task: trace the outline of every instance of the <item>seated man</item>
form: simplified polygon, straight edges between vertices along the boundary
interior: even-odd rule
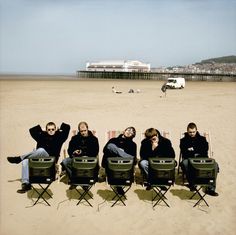
[[[142,140],[140,150],[140,159],[139,166],[143,171],[145,174],[146,178],[148,178],[149,163],[147,159],[155,157],[164,158],[175,158],[175,153],[170,140],[166,138],[163,137],[157,129],[153,128],[150,128],[145,131],[145,138]],[[147,186],[146,190],[150,190],[152,188],[151,187],[148,183]]]
[[[131,158],[134,160],[134,164],[136,164],[137,150],[137,146],[135,142],[133,142],[133,138],[135,137],[136,133],[136,131],[134,127],[127,127],[122,134],[115,138],[111,138],[106,144],[103,150],[104,156],[103,154],[102,165],[106,170],[107,168],[107,162],[108,158],[112,157],[116,157]],[[121,187],[117,187],[117,191],[120,195],[124,195],[124,191]]]
[[[62,169],[65,169],[68,175],[69,179],[71,179],[72,173],[72,158],[75,157],[81,157],[85,156],[90,157],[97,157],[98,155],[99,149],[99,145],[98,140],[88,128],[88,124],[85,122],[80,122],[78,126],[78,130],[79,130],[78,134],[72,137],[69,143],[68,151],[69,157],[64,159],[61,164],[62,165]],[[75,188],[76,187],[75,185],[71,185],[69,189],[71,190]],[[99,169],[99,166],[97,166],[97,173]]]
[[[189,123],[187,127],[187,131],[184,136],[180,141],[180,149],[182,156],[182,161],[180,164],[181,167],[183,172],[186,176],[187,180],[188,181],[190,190],[193,192],[194,188],[191,181],[191,173],[189,170],[189,163],[188,159],[190,158],[199,157],[208,157],[208,142],[207,142],[205,137],[200,135],[198,131],[197,132],[197,127],[195,123]],[[206,189],[206,193],[212,196],[218,196],[218,192],[215,192],[216,185],[216,181],[214,181],[212,185]],[[218,165],[216,162],[216,176],[219,169]]]
[[[39,125],[32,127],[29,131],[32,137],[37,143],[36,149],[29,153],[20,156],[10,157],[7,158],[10,163],[14,163],[19,164],[22,160],[22,189],[17,190],[18,193],[24,193],[32,188],[29,182],[29,178],[28,159],[36,157],[36,158],[41,157],[41,158],[50,156],[54,156],[56,158],[56,162],[57,162],[60,155],[61,147],[68,137],[70,129],[70,127],[68,124],[62,123],[60,129],[57,130],[56,127],[55,123],[51,122],[49,122],[46,126],[46,131],[43,131]]]

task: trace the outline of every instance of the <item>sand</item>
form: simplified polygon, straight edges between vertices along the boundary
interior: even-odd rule
[[[0,127],[1,131],[0,140],[0,172],[1,176],[0,187],[0,207],[1,211],[0,230],[0,235],[11,235],[32,234],[36,235],[49,234],[67,235],[76,234],[92,235],[97,234],[110,234],[114,235],[127,234],[143,235],[150,234],[175,234],[234,235],[236,228],[236,195],[234,191],[236,186],[235,178],[236,126],[235,118],[236,110],[236,83],[212,82],[187,82],[184,90],[168,90],[166,98],[161,91],[162,82],[156,81],[119,81],[115,80],[97,81],[91,80],[87,81],[63,80],[54,81],[40,80],[13,80],[0,80]],[[220,172],[217,182],[217,190],[219,197],[205,196],[210,208],[201,203],[198,207],[192,208],[196,200],[189,200],[191,194],[186,186],[181,185],[178,177],[176,183],[167,194],[170,209],[162,203],[153,209],[152,204],[152,191],[147,191],[139,184],[134,183],[127,195],[126,206],[119,204],[111,208],[112,191],[106,182],[98,183],[91,190],[94,200],[89,200],[93,207],[89,207],[85,202],[77,206],[76,193],[68,191],[68,186],[63,182],[56,181],[51,185],[50,190],[53,194],[53,199],[49,199],[50,207],[43,202],[31,207],[36,198],[31,191],[24,194],[19,194],[15,191],[20,188],[21,165],[8,164],[6,156],[25,153],[33,149],[36,144],[27,131],[31,127],[39,123],[43,128],[48,121],[54,121],[58,126],[63,122],[69,123],[72,129],[76,129],[78,122],[87,121],[91,130],[95,130],[99,139],[100,149],[99,159],[102,159],[102,149],[106,141],[105,134],[107,130],[124,128],[131,125],[135,126],[137,130],[137,135],[135,139],[139,149],[143,131],[151,126],[161,130],[170,130],[170,137],[178,160],[180,132],[185,130],[188,123],[192,121],[198,125],[198,129],[210,131],[214,156],[220,166]],[[128,93],[129,88],[140,89],[140,93]],[[115,94],[111,92],[112,85],[123,94]],[[63,147],[67,149],[71,134]]]

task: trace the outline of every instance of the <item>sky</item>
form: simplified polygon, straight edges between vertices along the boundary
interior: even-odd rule
[[[84,70],[87,62],[105,60],[139,60],[146,63],[150,63],[152,68],[165,66],[186,65],[196,63],[204,59],[232,55],[236,55],[236,0],[39,0],[0,0],[0,74],[10,73],[47,74],[75,74],[77,70]]]

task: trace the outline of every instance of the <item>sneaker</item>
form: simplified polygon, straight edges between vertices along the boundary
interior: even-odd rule
[[[146,188],[147,191],[150,191],[152,189],[151,185],[148,185]]]
[[[65,170],[61,171],[61,172],[59,176],[60,178],[66,175],[66,171]]]
[[[70,185],[69,190],[71,190],[76,189],[76,185],[72,185],[74,184]]]
[[[205,191],[205,193],[211,196],[218,196],[219,194],[213,190],[209,190],[209,189]]]
[[[30,190],[31,190],[31,184],[29,184],[23,183],[22,186],[22,188],[18,190],[17,189],[17,193],[23,194],[24,193]]]
[[[125,193],[122,187],[116,187],[117,193],[120,195],[124,196],[125,194]]]
[[[89,187],[87,186],[82,186],[83,190],[86,191],[87,191]]]
[[[194,186],[192,185],[188,185],[187,187],[189,188],[191,192],[194,192],[196,190]]]
[[[18,156],[15,156],[13,157],[7,157],[8,162],[18,164],[23,160]]]
[[[152,187],[148,182],[146,185],[146,190],[148,191],[152,189]]]
[[[159,186],[159,188],[163,191],[167,191],[167,187],[165,186]]]

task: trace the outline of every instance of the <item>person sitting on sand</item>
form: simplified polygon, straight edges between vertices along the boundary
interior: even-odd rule
[[[81,157],[85,156],[90,157],[96,157],[98,156],[99,148],[98,138],[95,136],[93,134],[89,129],[88,131],[88,124],[85,122],[80,122],[78,125],[78,130],[79,130],[78,134],[72,137],[69,143],[68,151],[69,157],[64,159],[61,164],[64,171],[65,168],[65,170],[68,175],[69,179],[71,179],[72,173],[72,161],[73,157]],[[71,190],[77,187],[73,185],[71,185],[69,189]],[[97,165],[97,174],[99,170],[99,165]]]
[[[149,175],[149,161],[148,161],[150,157],[165,158],[175,158],[175,153],[170,140],[162,136],[158,130],[154,128],[150,128],[145,131],[145,138],[142,140],[140,150],[140,160],[139,165],[140,169],[144,172],[146,178],[148,179]],[[151,186],[147,183],[146,182],[147,186],[146,190],[150,190]]]
[[[46,131],[43,131],[40,126],[41,125],[38,125],[29,129],[29,131],[32,137],[37,143],[36,149],[26,154],[20,156],[8,157],[7,156],[7,160],[11,163],[20,164],[18,163],[22,162],[22,188],[16,191],[19,193],[24,193],[31,189],[31,184],[30,186],[29,178],[28,159],[31,158],[42,158],[46,157],[53,156],[56,158],[56,162],[57,162],[60,155],[61,147],[68,137],[70,129],[70,125],[63,123],[61,124],[60,129],[57,130],[56,126],[54,122],[49,122],[46,126]]]
[[[113,85],[112,90],[113,93],[121,94],[123,92],[119,91],[116,91],[116,90]]]
[[[197,132],[197,127],[195,123],[189,123],[187,127],[187,133],[186,131],[184,137],[180,139],[180,149],[182,156],[183,161],[179,164],[182,170],[186,176],[187,182],[188,180],[190,190],[194,192],[194,187],[192,184],[192,177],[191,172],[189,166],[189,158],[201,157],[202,158],[208,157],[208,143],[205,137],[200,135],[198,131]],[[212,184],[212,185],[207,188],[206,189],[206,193],[212,196],[218,196],[218,194],[215,190],[216,186],[216,179],[219,168],[217,162],[215,165],[215,179]]]
[[[127,127],[118,137],[112,138],[108,141],[103,149],[103,154],[102,165],[105,169],[106,171],[108,162],[108,158],[113,157],[115,157],[130,158],[134,160],[134,164],[136,164],[137,150],[137,146],[133,139],[136,135],[136,131],[134,127]],[[124,191],[123,191],[122,187],[117,187],[117,191],[120,195],[124,195]]]

